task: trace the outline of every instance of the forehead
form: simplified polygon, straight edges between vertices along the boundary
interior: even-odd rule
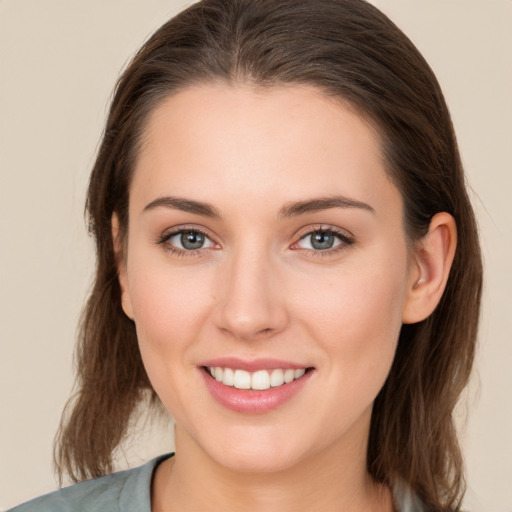
[[[132,192],[142,192],[148,202],[151,195],[178,194],[212,202],[212,194],[218,193],[219,200],[241,198],[245,201],[266,197],[267,202],[275,196],[277,206],[285,191],[293,201],[303,196],[343,194],[366,201],[377,200],[382,196],[383,188],[394,188],[385,171],[377,133],[366,119],[349,105],[328,97],[312,87],[293,86],[259,89],[249,86],[206,85],[187,88],[167,98],[152,113],[147,124],[132,186]]]

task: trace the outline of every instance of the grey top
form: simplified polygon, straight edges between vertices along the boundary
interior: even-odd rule
[[[139,467],[132,469],[115,473],[69,486],[27,502],[11,509],[6,512],[151,512],[151,498],[150,493],[152,476],[158,464],[174,454],[167,454],[156,458]],[[424,512],[424,508],[416,497],[403,486],[397,486],[394,493],[395,500],[398,512]]]
[[[151,512],[151,498],[150,493],[152,476],[159,463],[173,455],[167,454],[154,459],[139,467],[132,469],[111,474],[99,478],[81,482],[42,496],[15,507],[7,512]]]

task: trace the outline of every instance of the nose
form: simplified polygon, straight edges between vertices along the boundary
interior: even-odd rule
[[[265,339],[283,330],[288,322],[288,316],[282,279],[279,279],[279,270],[277,262],[262,251],[257,251],[249,245],[246,249],[241,248],[227,260],[219,275],[220,282],[218,289],[220,296],[217,304],[216,319],[218,327],[223,331],[240,340],[248,340]]]

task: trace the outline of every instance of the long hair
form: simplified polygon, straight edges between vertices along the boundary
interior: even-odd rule
[[[56,440],[55,459],[60,478],[65,471],[76,481],[113,471],[112,454],[127,434],[127,426],[135,408],[146,401],[157,410],[161,406],[148,380],[138,348],[134,324],[123,314],[111,228],[112,213],[119,215],[121,236],[126,233],[130,183],[148,116],[166,97],[188,86],[213,82],[225,84],[249,83],[259,88],[298,83],[316,87],[321,93],[348,102],[373,125],[379,135],[387,172],[403,196],[405,229],[409,241],[419,240],[427,231],[431,219],[437,212],[450,212],[458,226],[457,252],[443,297],[433,314],[422,322],[402,327],[392,369],[373,406],[366,466],[375,480],[391,485],[400,481],[411,487],[433,511],[458,510],[464,491],[463,464],[452,416],[458,397],[468,380],[474,358],[482,280],[482,267],[475,217],[466,192],[463,170],[449,113],[435,75],[413,44],[386,16],[364,0],[202,0],[163,25],[142,47],[118,81],[90,182],[86,206],[90,230],[96,241],[97,266],[94,284],[82,317],[76,354],[77,390],[66,406]]]

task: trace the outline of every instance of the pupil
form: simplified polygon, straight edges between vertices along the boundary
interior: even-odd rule
[[[192,250],[201,248],[204,243],[204,236],[197,232],[189,231],[191,232],[184,232],[181,236],[181,240],[182,246],[186,249]]]
[[[328,249],[332,247],[334,243],[334,238],[331,234],[320,232],[315,233],[317,234],[312,235],[312,241],[311,243],[314,248],[320,250],[324,250]]]

